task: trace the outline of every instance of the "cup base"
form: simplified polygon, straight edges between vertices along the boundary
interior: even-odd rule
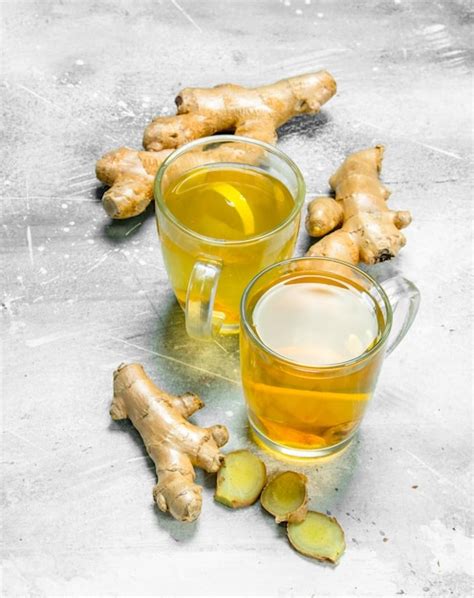
[[[357,429],[352,432],[347,438],[337,444],[323,448],[309,449],[301,449],[284,445],[277,443],[269,438],[257,428],[249,416],[249,422],[251,431],[258,443],[271,452],[279,454],[287,458],[293,458],[306,460],[309,459],[316,459],[330,456],[341,451],[348,446],[354,437]]]

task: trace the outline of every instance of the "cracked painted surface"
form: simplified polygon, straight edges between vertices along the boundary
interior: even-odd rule
[[[102,2],[5,2],[1,4],[4,60],[1,81],[4,151],[1,170],[3,297],[3,596],[175,595],[468,596],[472,588],[472,406],[469,231],[471,91],[472,49],[469,36],[472,14],[469,2],[275,0],[251,3],[183,0]],[[203,513],[198,522],[185,526],[154,510],[151,494],[155,474],[136,433],[128,423],[113,423],[108,416],[113,370],[121,361],[139,360],[164,387],[178,393],[190,389],[201,394],[208,406],[194,417],[200,424],[225,423],[231,431],[230,449],[249,445],[240,385],[236,339],[225,338],[205,346],[186,338],[182,315],[168,287],[151,212],[129,221],[110,223],[97,200],[102,191],[94,177],[94,160],[120,143],[139,147],[143,128],[153,115],[173,113],[173,97],[183,85],[210,85],[229,81],[252,85],[319,68],[328,68],[338,80],[339,93],[316,118],[299,118],[282,127],[280,145],[301,167],[308,185],[308,198],[327,190],[327,177],[348,151],[378,142],[387,146],[383,177],[392,190],[391,205],[413,211],[407,246],[396,260],[371,269],[380,281],[400,271],[420,287],[423,305],[412,332],[384,366],[375,400],[356,441],[339,458],[298,467],[310,477],[312,507],[335,514],[345,529],[348,548],[337,569],[319,565],[291,551],[280,528],[257,507],[231,512],[212,501],[213,476],[198,475],[205,487]],[[302,232],[297,253],[301,254],[310,241]],[[265,454],[270,471],[282,465]]]

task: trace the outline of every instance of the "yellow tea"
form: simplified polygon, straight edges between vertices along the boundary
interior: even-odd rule
[[[239,319],[239,304],[244,288],[251,279],[266,266],[291,256],[299,227],[299,218],[296,213],[294,220],[279,228],[294,213],[295,199],[285,185],[278,179],[261,169],[245,166],[233,166],[229,164],[213,164],[189,170],[173,180],[169,187],[163,191],[163,199],[167,208],[179,223],[180,228],[165,220],[159,224],[163,255],[168,273],[178,301],[184,308],[189,280],[195,263],[206,259],[218,263],[221,268],[213,310],[222,315],[225,325],[222,332],[236,332]],[[197,234],[193,237],[186,231],[192,231]]]
[[[242,378],[251,421],[256,430],[275,443],[298,449],[321,449],[339,444],[350,437],[360,421],[375,386],[381,355],[369,360],[362,361],[352,368],[347,365],[351,360],[355,360],[376,345],[385,327],[384,317],[378,304],[362,286],[339,275],[309,274],[295,272],[286,275],[258,293],[249,308],[251,315],[250,324],[255,334],[264,346],[263,350],[252,344],[246,335],[242,335],[241,347]]]
[[[282,182],[261,170],[240,167],[236,168],[221,165],[196,168],[183,174],[166,190],[164,197],[166,205],[177,219],[186,227],[204,236],[224,240],[242,240],[270,231],[288,217],[294,205],[293,197]]]

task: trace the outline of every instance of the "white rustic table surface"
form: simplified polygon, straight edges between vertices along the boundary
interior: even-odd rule
[[[468,596],[472,590],[471,495],[472,405],[470,303],[471,115],[472,14],[469,1],[378,0],[158,1],[43,1],[2,3],[2,77],[3,157],[1,162],[3,361],[3,596],[132,596],[136,595],[263,596]],[[194,417],[201,424],[224,423],[232,433],[229,449],[250,445],[239,378],[237,339],[201,345],[186,338],[181,314],[166,280],[152,210],[130,221],[110,222],[99,203],[102,189],[94,177],[94,162],[103,152],[123,144],[139,147],[143,128],[153,115],[173,113],[173,98],[182,86],[208,86],[225,82],[255,85],[326,67],[337,78],[339,91],[318,117],[299,118],[282,128],[279,145],[299,164],[307,181],[308,199],[327,190],[327,178],[348,152],[380,142],[387,146],[382,178],[392,190],[391,206],[412,211],[414,221],[407,231],[408,244],[397,259],[370,269],[380,281],[398,272],[414,281],[422,292],[422,307],[411,333],[385,364],[373,404],[356,440],[346,452],[333,460],[296,468],[309,474],[313,508],[335,514],[346,531],[347,550],[338,567],[324,566],[300,556],[289,547],[284,532],[256,507],[232,512],[213,502],[213,477],[198,475],[205,487],[203,513],[195,524],[182,525],[154,508],[151,491],[156,475],[138,436],[128,422],[114,424],[109,417],[113,369],[122,361],[140,361],[162,386],[178,393],[190,389],[201,394],[208,406]],[[310,241],[302,231],[297,254],[303,253]],[[270,471],[283,465],[263,454]]]

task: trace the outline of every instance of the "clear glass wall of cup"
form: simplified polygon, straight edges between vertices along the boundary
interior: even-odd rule
[[[357,267],[336,260],[315,257],[291,259],[269,267],[254,278],[245,290],[241,304],[241,369],[243,389],[247,405],[250,425],[257,440],[270,449],[291,457],[310,458],[326,456],[340,450],[351,441],[362,420],[368,404],[372,398],[382,363],[404,337],[415,317],[419,306],[419,292],[413,283],[401,277],[392,278],[380,284]],[[380,318],[380,331],[372,346],[356,357],[345,362],[310,366],[293,361],[277,353],[264,343],[256,332],[254,312],[260,298],[282,281],[297,283],[297,278],[306,275],[331,285],[349,286],[366,295],[376,308]]]
[[[293,252],[300,224],[300,214],[305,194],[305,187],[302,175],[294,162],[278,149],[263,142],[233,135],[221,135],[199,139],[183,146],[171,154],[160,167],[156,177],[154,190],[157,222],[163,256],[170,283],[178,301],[185,312],[187,333],[193,338],[208,340],[217,333],[229,334],[239,332],[239,305],[242,294],[248,282],[261,270],[271,264],[290,257]],[[214,167],[222,164],[228,167],[242,167],[266,173],[282,182],[291,195],[294,203],[290,213],[271,230],[259,235],[235,241],[203,236],[187,227],[175,217],[166,204],[166,190],[184,173],[192,168],[209,166]],[[189,210],[194,209],[190,201]]]

